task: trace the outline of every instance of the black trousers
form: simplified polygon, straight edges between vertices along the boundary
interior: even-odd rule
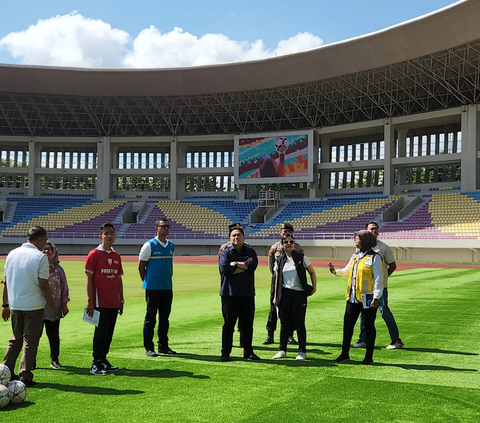
[[[173,299],[173,290],[145,290],[146,306],[146,313],[144,322],[143,335],[144,346],[146,350],[154,351],[154,344],[153,339],[157,313],[159,316],[157,332],[158,334],[158,348],[168,348],[168,344],[169,316],[170,316]]]
[[[376,336],[375,322],[377,311],[377,309],[372,308],[364,309],[362,303],[353,303],[347,300],[345,309],[343,332],[342,355],[348,355],[355,326],[360,313],[365,326],[366,336],[366,345],[367,343],[365,358],[367,360],[372,360]]]
[[[244,352],[249,355],[253,352],[252,344],[254,315],[255,311],[255,302],[253,296],[244,297],[236,296],[221,296],[222,306],[222,312],[224,323],[222,330],[222,356],[226,356],[230,355],[232,349],[233,337],[236,322],[238,318]]]
[[[94,361],[105,361],[109,351],[112,340],[119,309],[113,308],[96,308],[100,313],[99,323],[94,332],[93,345],[93,357]]]
[[[286,351],[288,338],[292,334],[294,330],[297,330],[298,341],[299,345],[299,349],[306,353],[306,333],[305,320],[307,305],[307,298],[303,291],[298,291],[282,287],[282,293],[281,302],[279,306],[279,310],[281,325],[279,350]]]
[[[50,356],[52,361],[58,361],[59,356],[60,344],[59,328],[60,324],[60,319],[53,322],[49,320],[44,320],[44,325],[47,336],[49,341],[50,349]],[[42,332],[43,335],[43,329]]]
[[[269,333],[274,332],[277,328],[277,312],[276,307],[273,303],[275,292],[275,275],[272,275],[271,287],[270,294],[270,310],[267,321],[266,328]]]

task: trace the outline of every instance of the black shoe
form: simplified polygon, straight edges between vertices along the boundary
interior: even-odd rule
[[[63,366],[59,363],[58,359],[56,360],[51,360],[50,367],[57,370],[59,369],[63,369]]]
[[[351,359],[350,358],[348,355],[344,355],[342,354],[334,360],[336,361],[334,362],[339,363],[344,363]]]
[[[99,375],[103,376],[108,375],[108,372],[104,370],[104,366],[102,362],[97,361],[93,363],[91,368],[90,373],[94,375]]]
[[[263,345],[267,345],[274,344],[274,340],[273,336],[270,336],[270,335],[263,341]]]
[[[157,357],[158,355],[155,351],[151,350],[146,350],[145,354],[147,355],[145,356],[152,357]]]
[[[231,359],[229,355],[222,355],[221,357],[221,361],[223,362],[227,362],[231,361]]]
[[[252,352],[251,354],[244,353],[244,357],[245,359],[254,360],[260,360],[260,357],[256,355],[256,354]]]
[[[27,388],[34,387],[36,384],[37,383],[32,380],[29,380],[22,377],[20,380]]]
[[[111,365],[111,363],[107,360],[105,359],[102,364],[105,371],[110,372],[115,372],[119,370],[119,367]]]
[[[373,365],[374,363],[373,359],[369,359],[365,358],[362,362],[359,363],[362,365]]]
[[[172,350],[168,347],[162,347],[164,348],[160,348],[158,352],[162,354],[170,355],[174,355],[178,353],[177,352]]]
[[[297,344],[297,341],[292,337],[294,336],[289,336],[288,339],[288,344],[295,345]]]
[[[11,381],[20,380],[20,377],[18,375],[12,374],[14,375],[11,375],[10,379]]]

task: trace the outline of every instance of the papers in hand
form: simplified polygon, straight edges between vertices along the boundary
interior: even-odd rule
[[[100,312],[97,310],[93,310],[93,315],[91,318],[87,313],[87,309],[85,306],[83,316],[83,321],[92,324],[97,327],[98,327],[100,315]]]
[[[368,294],[363,294],[361,295],[362,299],[363,308],[366,309],[370,308],[373,300],[373,293],[366,293]]]

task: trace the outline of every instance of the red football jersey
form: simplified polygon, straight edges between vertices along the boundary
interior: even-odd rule
[[[96,307],[115,308],[120,308],[119,278],[124,275],[120,255],[115,251],[107,252],[100,246],[89,252],[85,265],[85,272],[93,274],[93,292]]]

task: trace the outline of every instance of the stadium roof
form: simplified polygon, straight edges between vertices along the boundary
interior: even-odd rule
[[[459,2],[433,13],[375,33],[303,52],[256,61],[191,68],[142,70],[96,69],[79,69],[0,65],[0,135],[71,136],[123,136],[186,135],[253,132],[329,126],[418,113],[480,102],[480,24],[480,0],[468,0]]]

